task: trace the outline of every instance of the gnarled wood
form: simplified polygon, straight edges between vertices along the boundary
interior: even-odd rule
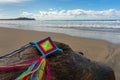
[[[47,59],[49,61],[51,70],[51,80],[115,80],[115,78],[113,70],[109,67],[103,64],[92,61],[88,59],[82,55],[73,51],[68,45],[62,43],[56,42],[57,46],[62,49],[63,49],[63,52],[61,53],[57,52],[53,54],[48,56]],[[14,56],[10,56],[0,59],[0,66],[11,64],[19,64],[19,63],[35,57],[41,56],[41,55],[38,51],[34,46],[31,46],[21,52],[18,53],[13,55]],[[20,69],[22,70],[3,71],[0,71],[0,80],[13,80],[22,73],[25,69]]]

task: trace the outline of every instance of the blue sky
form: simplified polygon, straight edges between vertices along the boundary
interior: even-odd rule
[[[119,19],[120,17],[120,9],[119,4],[120,6],[120,0],[0,0],[0,18],[7,18],[24,17],[31,17],[35,18],[39,20],[46,19],[50,20],[53,19],[71,19]]]

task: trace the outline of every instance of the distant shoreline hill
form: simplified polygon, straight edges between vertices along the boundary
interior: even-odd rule
[[[35,18],[31,18],[23,17],[18,17],[20,18],[15,18],[11,19],[13,18],[9,19],[0,19],[1,20],[37,20]]]

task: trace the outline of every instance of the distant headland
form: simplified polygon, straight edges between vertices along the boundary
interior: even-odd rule
[[[35,18],[31,18],[23,17],[17,17],[19,18],[15,18],[5,19],[0,19],[1,20],[37,20]]]

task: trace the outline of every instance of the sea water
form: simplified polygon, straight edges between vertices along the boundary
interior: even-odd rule
[[[21,29],[29,30],[44,31],[49,32],[62,33],[67,34],[73,36],[88,38],[99,39],[108,41],[113,43],[120,44],[120,21],[118,20],[55,20],[57,21],[53,20],[45,20],[47,21],[43,20],[41,21],[39,20],[0,20],[0,27],[14,28]]]

